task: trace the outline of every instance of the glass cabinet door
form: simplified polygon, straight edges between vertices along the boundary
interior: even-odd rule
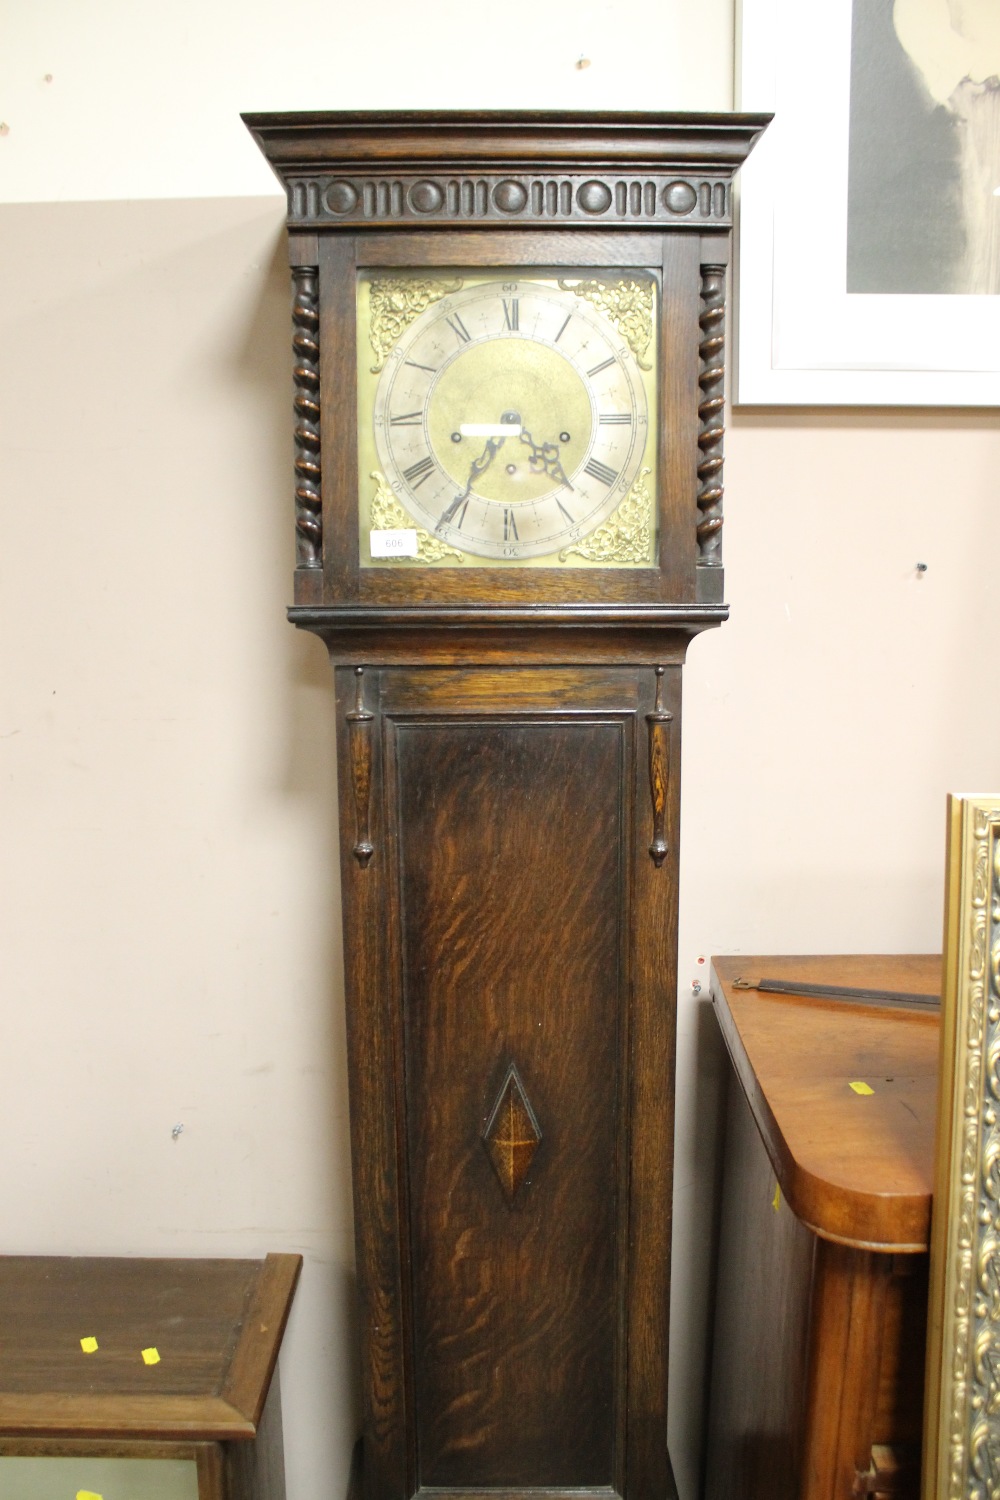
[[[0,1494],[4,1500],[198,1500],[197,1466],[194,1459],[169,1459],[80,1456],[0,1456]]]

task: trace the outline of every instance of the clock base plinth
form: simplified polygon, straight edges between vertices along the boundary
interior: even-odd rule
[[[546,1491],[537,1487],[530,1487],[522,1490],[491,1491],[491,1500],[621,1500],[619,1492],[609,1489],[588,1489],[576,1492],[565,1490]],[[346,1500],[365,1500],[364,1475],[364,1440],[360,1437],[353,1447],[349,1471]],[[472,1496],[459,1491],[417,1489],[415,1497],[425,1496],[429,1500],[472,1500]],[[668,1454],[668,1485],[662,1500],[680,1500]],[[477,1500],[483,1500],[482,1494],[474,1492]]]

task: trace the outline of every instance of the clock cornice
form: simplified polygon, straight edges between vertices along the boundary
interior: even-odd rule
[[[732,220],[730,182],[770,117],[754,114],[567,112],[400,112],[249,113],[242,117],[287,193],[291,229],[328,228],[450,226],[478,223],[523,228],[572,225],[663,226],[698,230],[728,228]]]
[[[766,114],[631,112],[493,111],[319,111],[246,113],[241,116],[279,177],[288,167],[363,160],[401,164],[448,160],[493,166],[516,161],[534,165],[574,162],[598,164],[739,166],[772,116]]]

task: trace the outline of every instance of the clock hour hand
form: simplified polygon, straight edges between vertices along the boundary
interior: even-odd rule
[[[536,474],[545,474],[572,491],[573,487],[565,474],[560,458],[558,445],[551,443],[536,444],[528,430],[522,427],[520,440],[528,445],[531,450],[528,456],[529,469]]]
[[[435,529],[439,531],[451,523],[460,509],[468,500],[475,482],[488,468],[505,440],[504,437],[490,437],[481,455],[473,461],[465,489],[450,502],[440,517]]]

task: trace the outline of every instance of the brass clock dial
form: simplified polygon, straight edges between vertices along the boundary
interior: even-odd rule
[[[614,294],[614,283],[507,272],[409,284],[410,295],[388,293],[373,281],[368,298],[369,350],[380,350],[378,314],[388,299],[399,328],[361,402],[360,438],[373,446],[377,465],[366,474],[362,463],[362,538],[365,534],[365,478],[379,486],[378,500],[367,519],[367,532],[414,531],[417,561],[453,565],[466,558],[479,565],[651,564],[655,527],[650,481],[651,413],[655,408],[645,353],[652,334],[653,281],[629,282],[631,301]],[[630,498],[630,547],[587,545]],[[635,304],[641,297],[649,307],[648,328],[634,318]],[[397,527],[379,527],[388,506]],[[620,315],[623,305],[633,314],[631,322]]]

